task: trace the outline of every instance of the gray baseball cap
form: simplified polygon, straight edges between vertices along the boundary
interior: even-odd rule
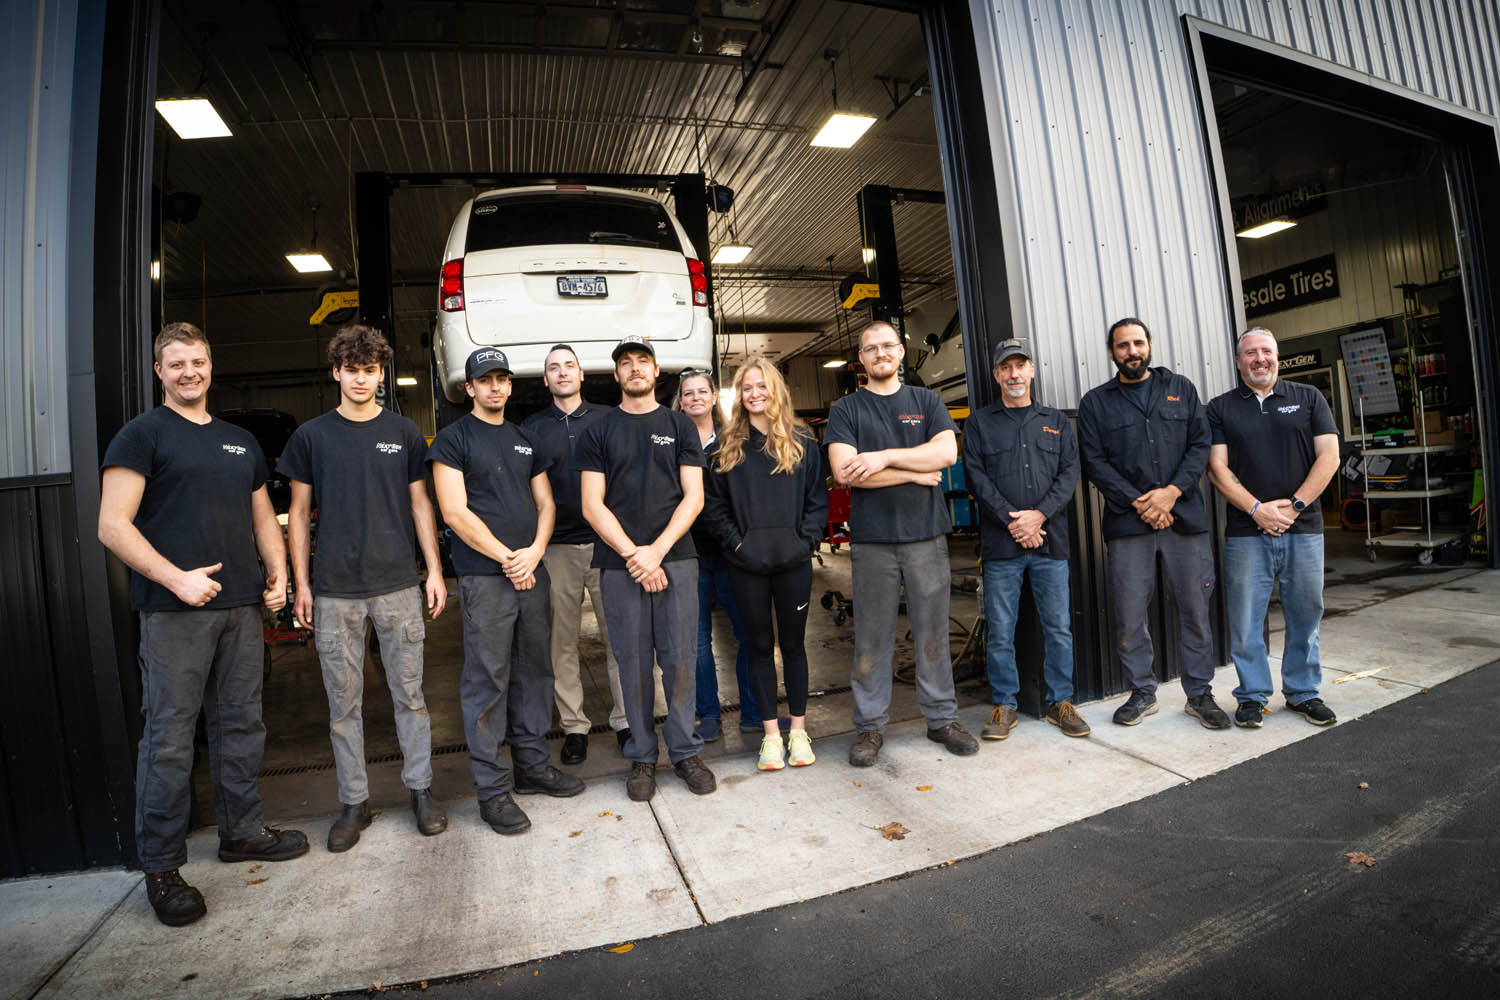
[[[995,345],[994,352],[993,364],[997,366],[1013,356],[1022,356],[1028,360],[1032,360],[1031,352],[1027,341],[1021,339],[1011,338],[999,342]]]

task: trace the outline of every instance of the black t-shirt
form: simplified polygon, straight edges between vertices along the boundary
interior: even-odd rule
[[[266,463],[259,445],[248,431],[216,418],[200,426],[166,406],[160,406],[128,422],[109,444],[100,468],[125,467],[147,478],[133,524],[161,555],[183,571],[223,562],[223,568],[211,577],[221,585],[221,590],[204,608],[223,609],[260,603],[265,582],[254,541],[251,496],[267,479]],[[166,588],[131,570],[131,607],[138,611],[179,611],[191,609]]]
[[[1149,414],[1151,380],[1147,378],[1132,383],[1120,378],[1119,383],[1127,398],[1144,414]]]
[[[490,424],[469,413],[438,432],[426,457],[427,464],[440,463],[463,472],[468,507],[503,545],[513,549],[529,546],[536,537],[537,513],[531,486],[531,478],[546,473],[553,460],[535,445],[531,437],[513,423]],[[458,575],[504,575],[500,564],[470,547],[455,532],[452,547],[453,563]]]
[[[556,520],[550,542],[569,544],[585,544],[597,542],[597,536],[581,513],[580,471],[574,467],[574,450],[585,429],[606,413],[608,409],[584,402],[570,414],[566,414],[554,404],[531,415],[524,423],[523,428],[539,449],[545,452],[551,461],[548,474],[556,509]]]
[[[1263,401],[1243,383],[1211,400],[1206,409],[1213,445],[1227,445],[1229,469],[1252,495],[1262,501],[1293,497],[1315,462],[1314,437],[1338,432],[1326,400],[1313,386],[1279,379]],[[1308,504],[1289,530],[1293,533],[1322,533],[1323,526],[1319,497],[1299,497]],[[1263,533],[1249,515],[1230,504],[1227,511],[1226,534],[1230,536],[1254,536]]]
[[[277,467],[282,475],[310,485],[318,515],[312,582],[314,595],[353,598],[373,597],[414,586],[419,582],[414,526],[409,485],[423,480],[426,443],[413,421],[384,409],[371,421],[353,422],[334,410],[299,426],[287,443]]]
[[[662,533],[683,496],[679,470],[681,466],[703,467],[704,460],[696,428],[687,416],[660,406],[645,415],[630,414],[616,407],[585,429],[574,454],[578,470],[602,472],[605,477],[605,503],[635,544],[649,544]],[[608,545],[602,542],[594,547],[593,566],[621,570],[626,561]],[[663,562],[697,558],[690,531],[673,546]]]
[[[921,446],[945,430],[956,432],[956,427],[938,395],[929,389],[904,385],[891,395],[879,395],[865,388],[836,401],[830,411],[824,443],[845,443],[861,452]],[[951,521],[941,487],[905,483],[877,489],[854,488],[851,492],[851,530],[854,541],[889,543],[923,541],[951,531]]]

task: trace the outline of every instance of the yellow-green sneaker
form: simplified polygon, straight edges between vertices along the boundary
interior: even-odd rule
[[[802,767],[810,765],[815,762],[816,758],[813,752],[810,739],[805,730],[795,729],[790,732],[788,739],[788,763],[793,767]]]
[[[762,739],[757,766],[759,770],[765,771],[781,770],[784,766],[783,747],[780,735],[766,735]]]

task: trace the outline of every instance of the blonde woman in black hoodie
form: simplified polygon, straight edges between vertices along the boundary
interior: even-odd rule
[[[809,765],[816,759],[804,724],[809,680],[804,635],[811,590],[811,553],[825,533],[827,514],[826,484],[819,448],[809,429],[796,417],[785,382],[775,366],[762,357],[753,357],[739,369],[733,383],[734,398],[732,416],[707,454],[704,518],[722,543],[732,590],[751,644],[751,673],[757,705],[763,707],[764,731],[757,767],[762,771]],[[773,634],[781,649],[790,723],[785,754],[775,712],[776,690]]]

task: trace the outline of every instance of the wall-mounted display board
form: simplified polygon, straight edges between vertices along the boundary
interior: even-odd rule
[[[1340,337],[1340,347],[1344,362],[1352,410],[1359,413],[1359,401],[1363,399],[1363,412],[1366,417],[1399,412],[1400,406],[1384,327],[1374,327],[1348,333]]]

